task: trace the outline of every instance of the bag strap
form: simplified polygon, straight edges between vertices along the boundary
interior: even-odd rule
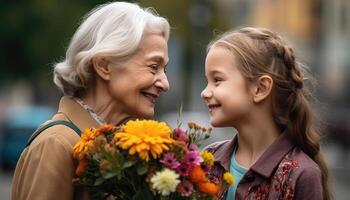
[[[81,135],[81,131],[76,125],[71,122],[62,120],[56,120],[58,121],[53,121],[43,125],[44,126],[40,126],[32,135],[29,139],[25,147],[28,147],[39,134],[48,128],[49,128],[56,125],[63,125],[67,126],[75,131],[79,136]]]

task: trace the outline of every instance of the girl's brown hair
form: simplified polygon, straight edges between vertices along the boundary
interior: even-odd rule
[[[246,27],[236,31],[227,32],[209,44],[208,50],[214,46],[218,46],[226,48],[235,54],[240,63],[240,69],[244,77],[249,81],[257,80],[262,75],[270,75],[274,82],[272,93],[273,114],[275,122],[281,130],[286,129],[292,142],[301,149],[318,164],[322,173],[322,177],[323,195],[326,200],[332,199],[328,181],[328,170],[320,150],[320,134],[315,124],[311,109],[312,96],[310,90],[306,87],[305,66],[296,60],[293,49],[276,34],[267,29]]]

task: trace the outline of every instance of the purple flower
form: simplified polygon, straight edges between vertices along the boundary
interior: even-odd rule
[[[183,129],[179,128],[178,128],[174,130],[174,139],[178,141],[188,142],[186,141],[188,141],[188,137],[186,133]]]
[[[192,144],[189,145],[188,149],[190,152],[195,151],[199,152],[198,151],[198,147],[196,145],[192,143]]]
[[[199,165],[202,160],[200,156],[200,153],[197,151],[189,151],[185,156],[182,161],[191,167],[196,166],[194,165]]]
[[[188,176],[189,172],[191,169],[191,167],[186,163],[182,163],[176,170],[180,175],[181,176]]]
[[[165,155],[164,153],[163,159],[159,161],[167,167],[172,168],[170,169],[175,169],[179,167],[180,165],[180,164],[176,159],[175,155],[172,153],[166,153]]]
[[[186,180],[184,180],[178,185],[177,190],[180,194],[181,196],[186,197],[190,196],[192,194],[193,190],[193,185],[190,181]]]

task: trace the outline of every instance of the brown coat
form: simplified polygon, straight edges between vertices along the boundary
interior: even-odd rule
[[[301,150],[290,142],[286,133],[282,133],[268,148],[256,162],[247,172],[239,183],[237,189],[235,199],[252,200],[258,199],[263,200],[319,200],[323,199],[322,192],[322,183],[321,172],[317,164]],[[223,172],[230,170],[230,161],[235,145],[237,145],[237,136],[233,140],[215,143],[207,147],[207,150],[213,153],[217,161],[210,172],[211,178],[215,180],[222,176]],[[227,188],[223,188],[219,194],[219,199],[225,199]]]
[[[72,181],[75,175],[75,163],[72,156],[72,148],[79,139],[79,135],[72,129],[63,125],[56,125],[44,130],[22,153],[16,167],[12,185],[12,200],[69,200],[74,198],[74,188]],[[76,125],[82,131],[87,128],[97,127],[98,123],[92,118],[88,112],[72,99],[68,97],[63,97],[60,102],[57,114],[53,116],[52,120],[63,120],[70,121]]]

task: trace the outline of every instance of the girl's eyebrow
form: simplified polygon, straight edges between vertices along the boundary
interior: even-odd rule
[[[209,75],[220,75],[225,74],[220,70],[215,69],[211,71],[210,70]]]
[[[205,75],[207,78],[211,76],[219,75],[223,75],[225,74],[221,71],[216,69],[209,71],[207,75],[207,72]]]

